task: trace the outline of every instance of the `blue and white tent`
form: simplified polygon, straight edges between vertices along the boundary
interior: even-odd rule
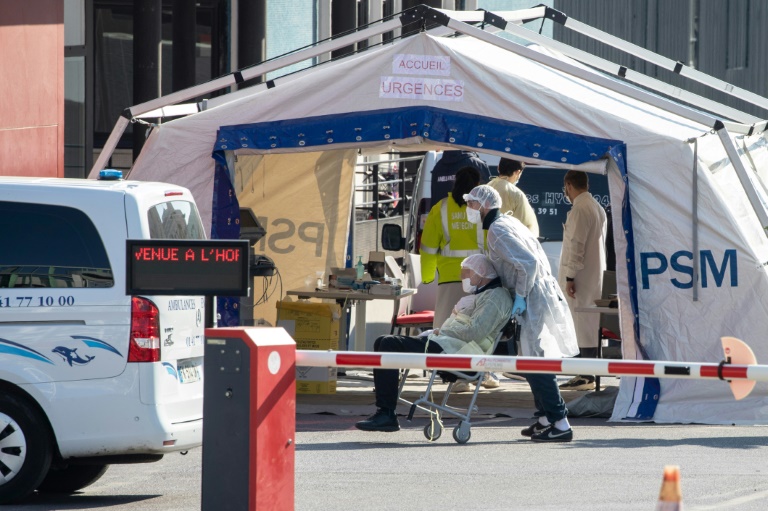
[[[416,151],[456,147],[564,168],[608,174],[612,206],[624,358],[716,363],[723,359],[720,336],[743,338],[763,364],[768,361],[768,242],[766,238],[768,154],[765,126],[691,108],[589,68],[554,51],[526,47],[457,21],[450,12],[432,11],[448,18],[443,24],[465,35],[456,38],[423,32],[250,89],[212,100],[207,110],[165,123],[153,130],[130,175],[132,179],[167,181],[191,188],[214,233],[226,238],[230,192],[255,194],[255,201],[276,197],[298,211],[304,206],[296,196],[309,174],[311,191],[321,190],[323,177],[312,176],[322,157],[311,159],[310,167],[286,164],[285,155],[334,155],[354,166],[354,151]],[[726,383],[661,379],[660,397],[652,417],[655,422],[768,424],[768,386],[760,382],[748,398],[735,402]],[[612,420],[643,416],[636,409],[645,396],[634,378],[622,378]],[[243,183],[244,170],[263,174],[260,187],[281,176],[294,184],[268,192]],[[353,177],[349,171],[336,183],[333,198],[348,209]]]

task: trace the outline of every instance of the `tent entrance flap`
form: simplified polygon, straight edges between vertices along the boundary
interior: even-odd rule
[[[353,191],[356,150],[349,149],[330,151],[259,155],[240,155],[229,160],[235,164],[230,170],[234,177],[233,185],[240,207],[251,208],[261,224],[266,230],[266,235],[253,246],[255,253],[269,255],[276,263],[280,275],[268,278],[256,278],[254,282],[253,299],[254,304],[253,317],[264,319],[274,325],[277,318],[275,303],[287,289],[304,287],[306,278],[310,277],[313,284],[316,280],[316,272],[345,266],[346,250]]]

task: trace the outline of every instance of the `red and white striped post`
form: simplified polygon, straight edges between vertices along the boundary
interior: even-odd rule
[[[569,374],[591,374],[603,376],[648,376],[662,378],[691,379],[716,379],[727,380],[736,399],[741,399],[749,394],[757,381],[768,381],[768,366],[756,364],[751,350],[740,340],[729,337],[722,337],[726,359],[719,363],[700,363],[665,361],[629,361],[606,359],[588,359],[576,358],[556,359],[486,355],[469,356],[440,354],[388,353],[319,351],[296,350],[296,365],[316,367],[365,367],[385,369],[424,369],[526,373]]]

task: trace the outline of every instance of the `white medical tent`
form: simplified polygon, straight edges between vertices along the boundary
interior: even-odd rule
[[[724,359],[720,336],[744,339],[762,363],[768,362],[768,255],[766,193],[768,149],[763,121],[591,57],[518,26],[516,22],[536,14],[569,23],[562,13],[543,7],[520,13],[453,12],[422,8],[326,44],[339,47],[416,19],[438,23],[435,28],[207,102],[207,109],[154,127],[129,178],[177,183],[192,190],[214,237],[227,237],[234,217],[227,207],[249,204],[263,217],[280,218],[292,211],[307,213],[304,223],[273,225],[283,236],[266,247],[276,259],[282,254],[301,270],[343,265],[353,183],[352,175],[357,151],[420,150],[457,147],[554,166],[607,174],[611,194],[624,358],[716,363]],[[759,383],[748,398],[736,402],[725,382],[663,379],[657,381],[623,377],[611,420],[650,420],[667,423],[768,424],[768,385]],[[217,86],[225,86],[275,69],[281,62],[268,62],[247,73],[236,73]],[[120,132],[130,118],[168,104],[161,99],[131,110],[115,129]],[[327,45],[284,57],[285,66],[294,63],[333,48]],[[518,44],[493,33],[503,30],[536,43],[536,47]],[[669,68],[703,81],[706,76],[672,61]],[[203,91],[192,87],[184,98],[198,97]],[[766,99],[740,91],[757,103]],[[484,29],[471,24],[479,18],[485,21]],[[650,88],[683,100],[670,100]],[[643,49],[625,45],[642,56]]]

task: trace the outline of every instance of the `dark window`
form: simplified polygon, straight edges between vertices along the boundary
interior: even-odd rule
[[[96,147],[102,146],[125,108],[135,105],[133,94],[133,75],[134,71],[133,40],[141,34],[134,35],[133,2],[129,0],[96,0],[93,12],[95,56],[94,126]],[[226,20],[226,3],[215,0],[199,0],[190,3],[188,8],[195,10],[196,15],[194,72],[196,83],[202,83],[227,73],[227,63],[224,57],[227,41],[219,26]],[[172,83],[172,35],[173,3],[169,0],[162,0],[160,81],[161,95],[167,95],[175,89]],[[119,144],[131,144],[131,136],[123,136]],[[125,129],[126,134],[132,133],[132,124]],[[202,96],[208,98],[219,93]]]
[[[726,22],[727,32],[727,44],[725,45],[726,57],[726,69],[742,69],[749,66],[749,56],[748,52],[749,44],[750,4],[748,0],[729,0],[727,3],[727,18]]]
[[[562,241],[564,224],[571,206],[565,197],[563,190],[563,178],[566,171],[562,169],[528,166],[517,185],[526,195],[536,215],[540,232],[539,236],[545,241]],[[589,192],[605,209],[610,203],[610,199],[606,176],[589,173]]]
[[[0,238],[3,248],[0,252],[0,288],[37,287],[112,287],[115,282],[104,245],[93,223],[82,211],[68,207],[0,201]]]

